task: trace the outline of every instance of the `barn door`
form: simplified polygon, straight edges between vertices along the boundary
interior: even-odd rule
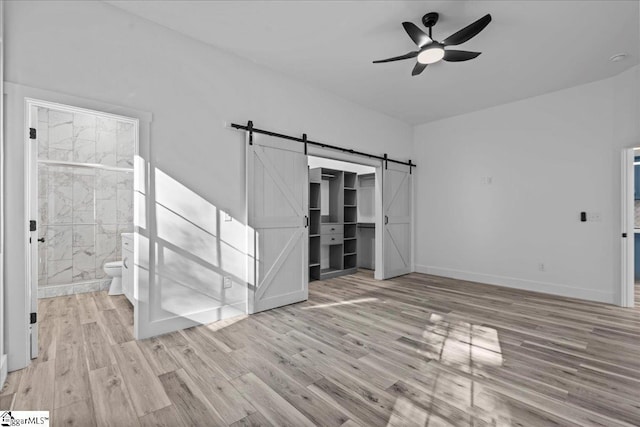
[[[411,238],[412,228],[411,220],[412,212],[412,177],[408,166],[389,163],[383,169],[383,198],[384,232],[383,244],[384,262],[384,278],[386,279],[409,273],[411,272],[412,246]]]
[[[254,313],[289,304],[306,300],[308,296],[308,175],[307,157],[302,144],[255,133],[247,151],[248,241],[249,265],[248,269],[249,303],[249,313]]]

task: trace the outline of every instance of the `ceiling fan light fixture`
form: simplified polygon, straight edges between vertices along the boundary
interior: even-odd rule
[[[432,64],[439,61],[443,59],[445,51],[442,45],[435,43],[433,43],[426,47],[419,53],[417,57],[417,61],[422,64]]]

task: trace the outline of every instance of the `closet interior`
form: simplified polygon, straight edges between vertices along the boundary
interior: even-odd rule
[[[373,191],[365,201],[368,206],[359,209],[359,188],[364,179],[375,183],[374,169],[361,166],[368,173],[359,175],[357,171],[346,170],[344,162],[333,161],[326,159],[323,167],[311,167],[312,161],[310,161],[309,176],[309,280],[324,280],[343,275],[352,274],[360,268],[375,269],[374,235],[375,237]],[[363,235],[363,243],[358,241]],[[368,194],[369,187],[364,191]],[[370,216],[362,217],[365,213]],[[359,254],[362,250],[364,257]],[[333,167],[324,167],[329,166],[334,163]]]

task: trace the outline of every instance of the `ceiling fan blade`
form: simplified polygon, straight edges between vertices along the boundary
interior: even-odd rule
[[[410,52],[404,55],[399,56],[385,59],[381,60],[376,60],[372,62],[374,63],[382,63],[395,61],[413,58],[417,56],[419,52],[417,51],[413,51],[415,52]]]
[[[415,76],[420,74],[426,68],[428,64],[423,64],[417,61],[412,71],[412,76]]]
[[[459,31],[455,33],[447,38],[442,42],[445,46],[454,45],[458,45],[463,43],[469,40],[475,36],[479,33],[490,23],[492,19],[490,13],[481,18]]]
[[[433,41],[430,37],[414,24],[410,22],[403,22],[402,24],[404,28],[407,33],[417,46],[421,48],[427,44],[431,43]]]
[[[458,50],[446,50],[443,59],[444,61],[453,62],[458,62],[470,60],[475,58],[481,54],[481,52],[462,51]]]

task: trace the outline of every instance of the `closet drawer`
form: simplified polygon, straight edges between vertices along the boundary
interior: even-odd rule
[[[342,244],[343,242],[343,236],[341,233],[340,235],[336,234],[324,234],[320,236],[321,240],[321,245],[335,245]]]
[[[338,234],[343,235],[344,229],[342,224],[321,224],[321,234],[325,235],[326,234]]]

